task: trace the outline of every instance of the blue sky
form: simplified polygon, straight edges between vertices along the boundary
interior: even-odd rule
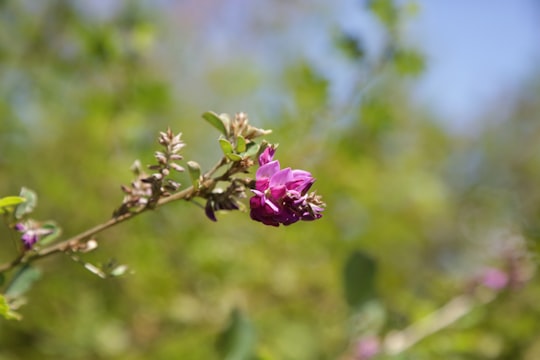
[[[423,49],[428,61],[429,67],[417,86],[417,97],[421,103],[431,108],[452,127],[458,129],[470,126],[472,121],[479,116],[486,113],[494,104],[502,101],[525,82],[535,70],[540,75],[538,67],[540,60],[540,3],[536,0],[471,0],[435,1],[421,1],[422,10],[417,19],[411,22],[408,31],[409,39]]]
[[[363,76],[337,53],[333,44],[336,28],[360,35],[369,52],[376,53],[385,35],[375,18],[365,10],[365,0],[303,0],[289,1],[267,0],[162,0],[173,27],[170,36],[178,41],[177,47],[173,44],[166,55],[174,66],[171,71],[176,84],[185,84],[185,96],[191,96],[203,106],[227,106],[248,111],[287,106],[286,99],[276,99],[280,85],[273,82],[280,69],[300,57],[306,58],[323,74],[331,79],[332,91],[337,94],[350,92],[352,83]],[[540,73],[537,65],[540,61],[540,0],[418,0],[420,11],[417,16],[409,19],[403,29],[407,41],[425,54],[428,66],[424,74],[411,83],[414,97],[419,105],[431,111],[453,130],[468,131],[496,105],[499,114],[502,106],[511,109],[511,99],[533,73]],[[263,82],[266,89],[255,89],[239,99],[225,99],[225,95],[204,82],[209,71],[220,68],[227,63],[247,64],[267,75]],[[218,102],[224,97],[224,105]],[[245,76],[240,69],[239,77]]]
[[[280,85],[273,83],[276,73],[299,57],[307,58],[319,71],[331,80],[333,94],[346,94],[362,74],[345,62],[335,50],[333,42],[337,27],[360,36],[369,53],[376,54],[384,37],[384,32],[376,20],[365,8],[365,0],[303,0],[289,1],[267,0],[161,0],[156,3],[161,4],[173,26],[171,36],[174,42],[165,56],[170,56],[172,77],[179,80],[174,83],[186,85],[187,93],[205,103],[215,101],[211,97],[214,90],[210,83],[205,89],[203,84],[208,72],[227,63],[248,63],[266,73],[264,83],[267,88],[253,91],[248,97],[228,104],[250,111],[250,104],[261,103],[252,108],[260,109],[265,107],[288,106],[276,97]],[[540,50],[540,0],[417,0],[420,10],[417,16],[409,19],[403,29],[407,41],[425,54],[428,66],[424,74],[412,84],[414,96],[420,106],[427,108],[452,129],[465,130],[474,127],[476,120],[485,115],[496,105],[511,109],[512,97],[535,71],[539,76]],[[86,10],[107,14],[116,2],[112,0],[97,0]],[[226,94],[215,93],[215,97],[219,98]],[[404,4],[412,0],[398,0]]]
[[[410,44],[417,47],[425,54],[428,66],[425,73],[413,85],[417,102],[432,111],[452,129],[466,130],[474,125],[474,121],[490,110],[493,104],[501,104],[501,99],[506,99],[526,81],[540,61],[540,2],[536,0],[419,0],[420,10],[417,16],[407,21],[404,31]],[[339,92],[347,91],[347,80],[360,75],[338,59],[338,55],[331,52],[333,27],[337,26],[361,35],[366,46],[375,53],[383,37],[380,25],[363,7],[360,0],[318,1],[299,1],[288,4],[280,1],[262,1],[256,4],[248,0],[235,0],[221,3],[220,25],[214,28],[214,35],[221,53],[228,53],[227,49],[235,49],[240,56],[251,57],[267,67],[274,63],[285,62],[296,54],[306,55],[319,70],[334,78],[334,91]],[[252,25],[259,29],[260,33],[250,34]]]

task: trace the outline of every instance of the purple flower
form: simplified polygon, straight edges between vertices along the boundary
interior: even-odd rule
[[[33,245],[39,241],[41,237],[52,233],[52,229],[43,228],[37,223],[33,221],[29,220],[24,223],[17,223],[14,227],[16,231],[22,233],[21,239],[26,249],[31,249]]]
[[[259,168],[256,173],[254,195],[250,200],[251,218],[267,225],[275,226],[292,224],[300,220],[314,220],[320,218],[325,205],[321,200],[320,196],[308,192],[315,180],[309,172],[302,170],[293,170],[289,168],[281,169],[279,161],[272,159],[276,150],[272,147],[267,147],[259,158]]]
[[[366,337],[361,339],[357,342],[356,355],[356,359],[361,360],[366,360],[370,359],[379,354],[381,345],[379,339],[376,337]]]
[[[501,290],[505,288],[510,282],[509,275],[505,272],[501,270],[494,268],[485,268],[481,277],[481,283],[485,286],[491,289],[496,290]]]

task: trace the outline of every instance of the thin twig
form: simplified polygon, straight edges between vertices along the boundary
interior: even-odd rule
[[[389,355],[396,355],[405,351],[427,337],[440,331],[448,327],[469,313],[478,306],[487,304],[495,299],[495,293],[486,293],[481,296],[468,295],[470,294],[457,296],[443,306],[419,321],[402,330],[390,332],[384,339],[383,348],[383,352]]]
[[[150,209],[144,208],[138,211],[127,213],[110,219],[104,222],[74,236],[68,239],[33,252],[29,252],[21,254],[10,262],[6,263],[0,265],[0,273],[10,270],[20,264],[29,263],[56,253],[63,252],[75,248],[83,242],[92,238],[97,234],[107,229],[132,218]],[[189,200],[195,196],[203,190],[213,189],[219,177],[216,179],[210,178],[219,168],[227,163],[226,159],[222,158],[215,166],[203,175],[203,180],[200,189],[196,190],[191,186],[179,192],[160,199],[152,210],[171,202],[179,200]]]

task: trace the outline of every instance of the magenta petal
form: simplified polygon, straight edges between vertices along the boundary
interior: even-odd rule
[[[311,186],[315,181],[315,180],[309,172],[301,170],[293,170],[293,180],[288,184],[288,188],[293,189],[301,193],[307,192]]]
[[[311,173],[309,172],[308,171],[295,169],[296,170],[292,170],[294,178],[297,179],[307,179],[307,178],[311,179],[312,177]]]
[[[259,157],[259,165],[264,165],[272,161],[275,151],[274,147],[268,146]]]
[[[250,200],[250,214],[251,218],[264,224],[274,226],[289,225],[302,220],[314,220],[320,218],[325,206],[318,196],[313,193],[308,195],[307,192],[315,181],[311,174],[307,171],[301,170],[293,170],[289,168],[281,169],[278,160],[273,160],[275,148],[267,148],[259,157],[260,167],[256,172],[254,189],[252,191],[254,195]]]
[[[274,199],[279,199],[285,196],[287,189],[285,186],[286,185],[279,185],[270,188],[270,196]]]
[[[269,185],[269,179],[267,178],[263,178],[259,179],[256,179],[255,184],[255,189],[259,191],[263,192],[268,189]]]
[[[272,161],[260,167],[256,172],[256,177],[257,179],[264,178],[269,178],[273,176],[276,173],[280,171],[280,166],[279,161],[275,160],[277,161]]]
[[[36,234],[32,231],[28,231],[21,236],[21,240],[22,240],[26,248],[29,249],[31,248],[33,244],[35,244],[38,240],[38,238]]]
[[[286,168],[279,171],[272,175],[270,179],[269,187],[272,188],[279,185],[285,185],[289,182],[293,180],[293,177],[292,172],[290,168]]]

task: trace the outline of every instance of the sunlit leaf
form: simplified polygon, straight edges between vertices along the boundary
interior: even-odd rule
[[[27,188],[23,187],[20,193],[20,197],[21,197],[27,200],[17,205],[15,212],[15,217],[18,219],[22,218],[25,215],[31,213],[37,204],[37,194],[33,191]]]
[[[238,136],[236,140],[236,152],[238,153],[242,153],[246,151],[246,141],[244,137],[240,136]]]
[[[389,27],[392,27],[396,25],[398,18],[398,10],[393,0],[372,0],[368,3],[370,9],[379,19],[383,24]]]
[[[228,325],[220,334],[216,343],[216,347],[220,355],[220,358],[228,360],[244,360],[252,358],[255,347],[256,339],[255,330],[251,322],[246,315],[237,309],[234,309],[230,316]]]
[[[17,313],[10,309],[9,305],[6,298],[2,295],[0,293],[0,316],[2,316],[6,319],[11,320],[20,320],[21,316]]]
[[[228,129],[228,127],[224,119],[214,112],[209,111],[202,114],[202,117],[219,131],[224,135],[227,136],[228,132],[227,127]]]
[[[425,61],[423,56],[419,53],[415,51],[411,50],[400,50],[395,53],[394,58],[395,65],[398,72],[402,75],[410,75],[415,76],[421,74],[425,67]]]
[[[30,289],[34,282],[38,280],[41,276],[41,272],[40,270],[29,265],[24,265],[14,276],[5,293],[6,296],[13,298],[17,298],[23,295]]]
[[[244,154],[245,156],[249,157],[257,154],[259,150],[259,145],[253,142],[249,143],[246,147],[247,148]]]
[[[356,251],[351,254],[346,263],[344,269],[344,285],[346,301],[351,307],[356,308],[362,306],[365,302],[375,298],[376,294],[375,288],[376,270],[376,263],[374,259],[368,255],[360,251]]]
[[[126,265],[118,265],[109,272],[109,275],[115,277],[121,276],[127,273],[129,269],[130,268]]]
[[[222,150],[225,155],[232,153],[233,153],[233,148],[232,144],[226,139],[223,138],[219,139],[220,146]]]
[[[226,157],[229,159],[233,161],[238,161],[242,160],[242,156],[241,156],[237,154],[232,153],[228,153],[227,152]]]
[[[22,197],[18,196],[7,196],[9,197],[0,198],[0,214],[3,213],[13,207],[22,203],[26,201],[26,199]]]

